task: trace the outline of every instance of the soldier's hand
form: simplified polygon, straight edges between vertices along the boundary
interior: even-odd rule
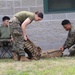
[[[62,47],[59,49],[63,52],[64,51],[64,47]]]
[[[27,36],[24,36],[24,40],[27,40]]]

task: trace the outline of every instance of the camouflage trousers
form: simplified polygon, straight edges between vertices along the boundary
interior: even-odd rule
[[[75,44],[69,48],[70,55],[75,55]]]
[[[11,31],[14,38],[14,42],[13,47],[14,51],[20,56],[24,56],[25,55],[24,46],[24,42],[22,34],[22,29],[21,31],[20,23],[17,18],[13,17],[10,21],[10,27],[12,31]]]

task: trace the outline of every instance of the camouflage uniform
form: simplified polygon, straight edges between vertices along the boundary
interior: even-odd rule
[[[24,46],[24,42],[21,29],[20,24],[20,23],[16,17],[13,17],[10,21],[10,25],[12,33],[13,36],[15,41],[14,42],[13,48],[16,53],[18,53],[19,56],[24,56],[25,55]]]
[[[11,33],[10,28],[9,26],[5,26],[2,24],[0,28],[0,45],[2,48],[4,41],[6,44],[7,42],[9,46],[13,46],[13,44],[14,43],[10,42],[11,37]],[[12,50],[13,50],[13,49],[12,48]]]
[[[71,55],[74,55],[75,53],[75,29],[72,25],[70,32],[69,30],[68,36],[65,42],[64,47],[65,49],[68,48]]]

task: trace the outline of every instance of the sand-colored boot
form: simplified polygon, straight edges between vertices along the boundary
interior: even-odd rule
[[[15,61],[19,61],[20,60],[19,56],[16,52],[12,52],[13,58]]]
[[[24,56],[20,56],[20,61],[30,61],[28,58]]]

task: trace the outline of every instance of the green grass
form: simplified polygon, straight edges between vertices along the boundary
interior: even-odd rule
[[[64,57],[60,58],[47,58],[36,61],[34,61],[34,60],[29,62],[25,62],[15,61],[11,59],[1,59],[0,62],[0,75],[75,75],[75,57]]]

